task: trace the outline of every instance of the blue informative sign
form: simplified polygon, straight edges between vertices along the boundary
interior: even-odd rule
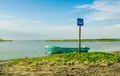
[[[77,21],[77,25],[79,26],[83,26],[84,24],[84,20],[82,18],[78,18]]]

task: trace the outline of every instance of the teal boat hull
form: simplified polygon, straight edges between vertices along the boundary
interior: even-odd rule
[[[68,48],[60,47],[52,46],[48,46],[46,47],[45,48],[45,49],[52,53],[58,53],[71,52],[78,52],[78,48]],[[83,47],[85,48],[80,48],[80,52],[88,52],[89,48],[87,47]]]

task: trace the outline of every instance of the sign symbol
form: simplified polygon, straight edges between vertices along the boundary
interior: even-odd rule
[[[77,25],[79,26],[83,26],[84,22],[83,24],[83,19],[79,18],[77,20]]]

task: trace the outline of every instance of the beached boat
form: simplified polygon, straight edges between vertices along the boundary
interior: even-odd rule
[[[78,52],[78,48],[68,48],[55,46],[45,46],[45,49],[52,53],[58,53],[71,52]],[[81,49],[80,47],[80,52],[88,52],[89,48],[90,47],[82,47]]]

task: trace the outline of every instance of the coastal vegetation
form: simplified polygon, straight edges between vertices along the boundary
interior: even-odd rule
[[[80,41],[85,42],[120,42],[120,39],[83,39]],[[52,42],[78,42],[78,40],[76,39],[66,39],[64,40],[47,40],[45,41]]]
[[[13,40],[6,40],[0,39],[0,42],[8,42]]]
[[[15,59],[9,62],[9,66],[16,65],[26,65],[35,66],[42,65],[46,64],[54,66],[55,65],[68,65],[81,64],[81,63],[92,66],[108,66],[116,62],[120,62],[120,55],[118,54],[113,53],[97,52],[80,53],[77,52],[70,52],[72,53],[68,53],[56,54],[48,56],[40,57],[33,58],[29,58]]]

